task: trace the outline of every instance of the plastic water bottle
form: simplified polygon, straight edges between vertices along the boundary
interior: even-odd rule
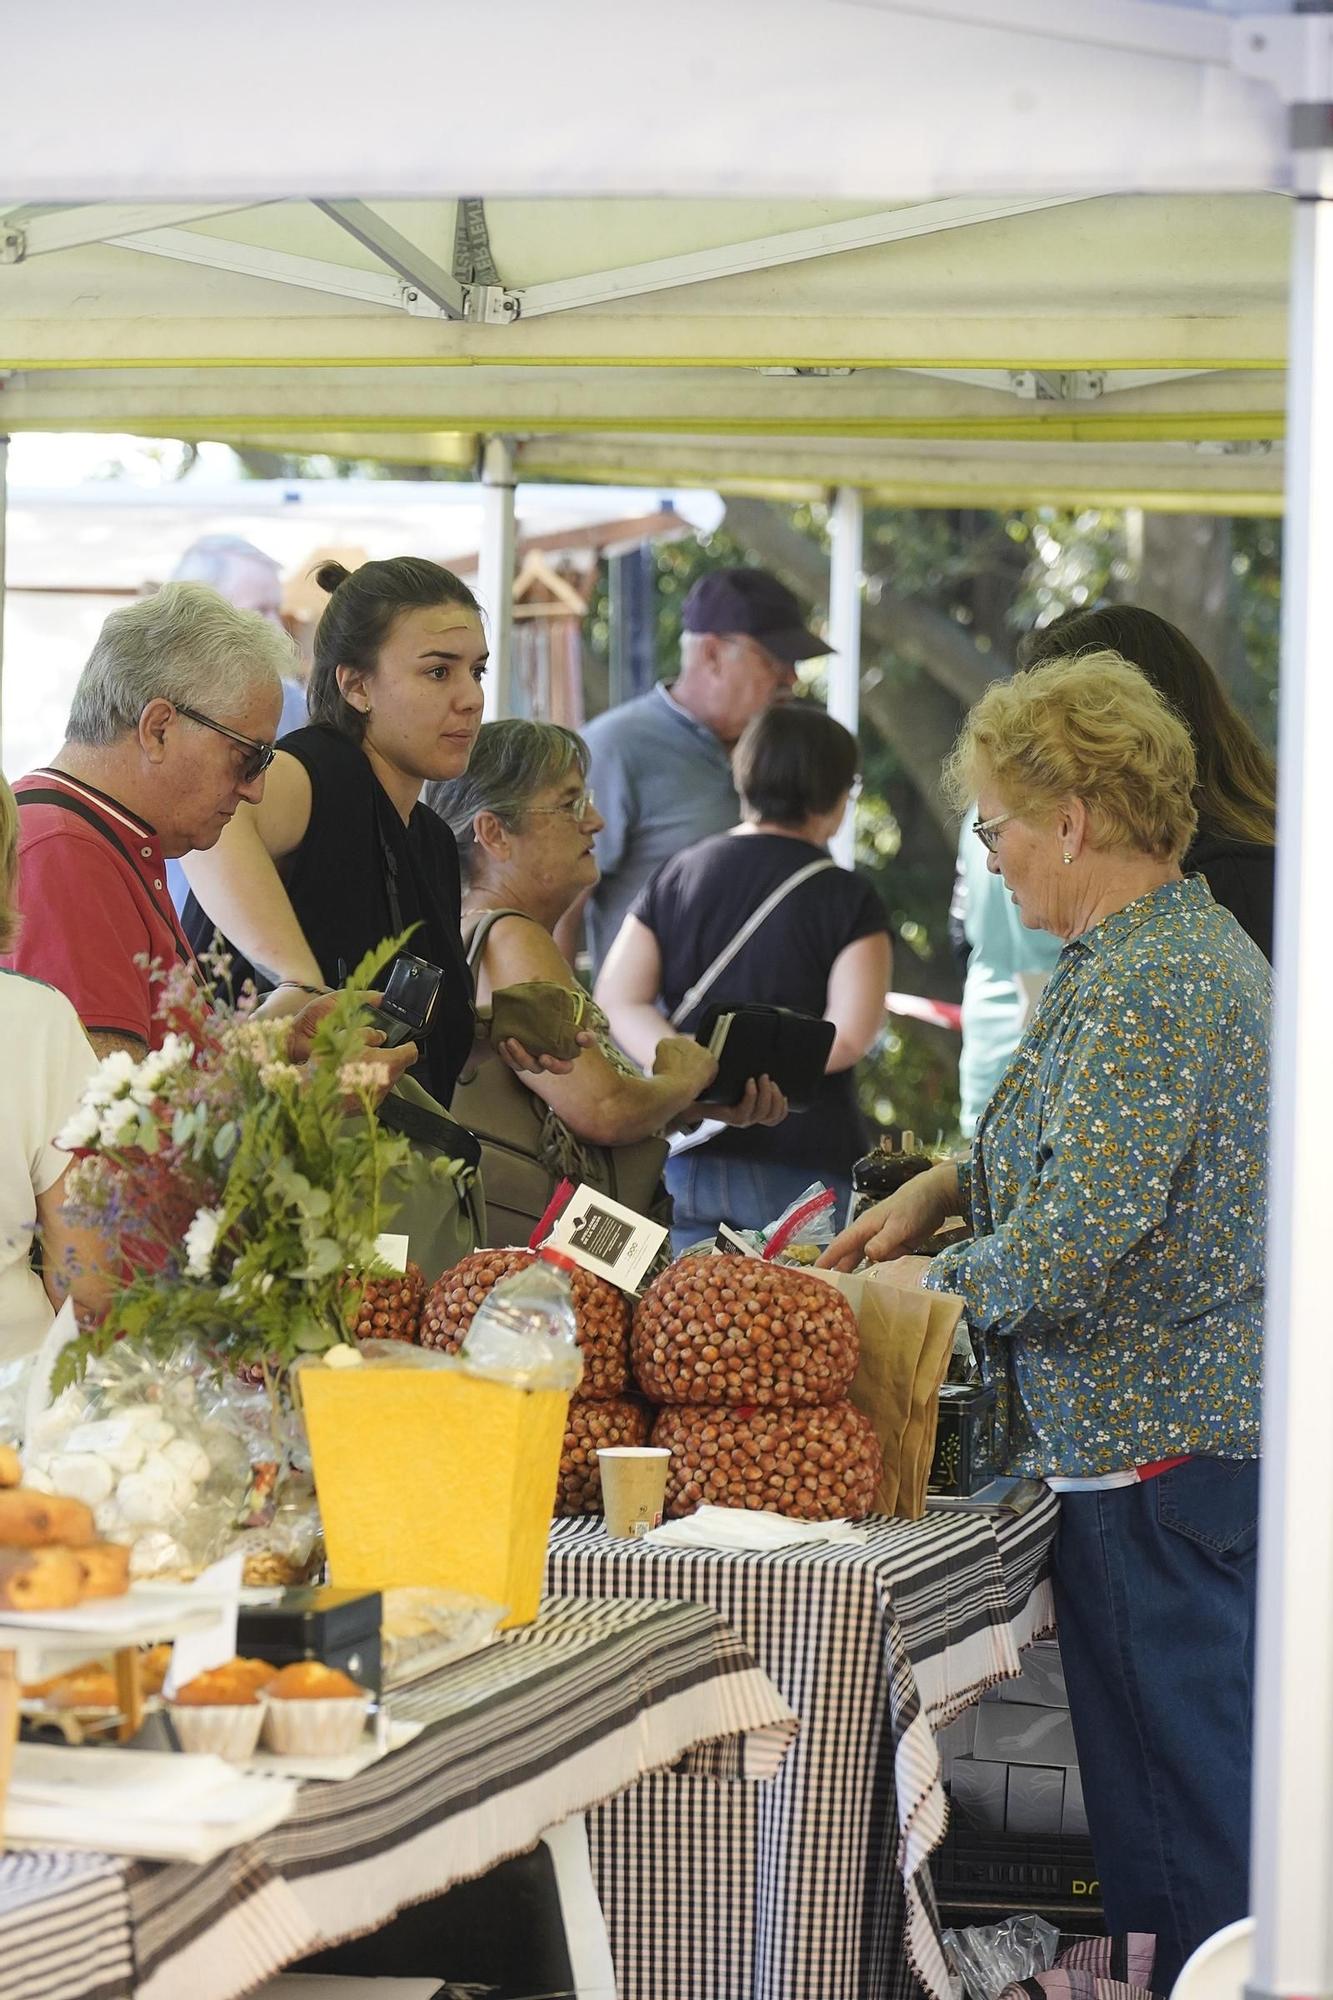
[[[497,1283],[480,1306],[462,1344],[461,1355],[470,1372],[526,1388],[576,1388],[582,1378],[583,1366],[578,1344],[570,1274],[579,1267],[560,1251],[542,1250],[535,1262]]]

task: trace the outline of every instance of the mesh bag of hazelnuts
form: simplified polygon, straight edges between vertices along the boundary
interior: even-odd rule
[[[653,1413],[640,1401],[623,1398],[589,1402],[580,1395],[571,1399],[559,1473],[555,1514],[562,1516],[600,1513],[602,1504],[600,1468],[596,1456],[598,1447],[644,1445],[648,1440]]]
[[[408,1260],[404,1273],[368,1279],[364,1284],[354,1327],[358,1339],[389,1339],[410,1343],[417,1342],[425,1296],[424,1274],[418,1265]]]
[[[843,1295],[825,1280],[792,1268],[737,1254],[679,1258],[644,1294],[633,1317],[632,1352],[636,1380],[652,1401],[669,1404],[756,1404],[779,1407],[833,1404],[845,1396],[857,1369],[859,1348],[855,1315]]]
[[[579,1267],[570,1273],[578,1344],[585,1364],[580,1394],[585,1400],[621,1397],[630,1385],[628,1342],[630,1307],[625,1295],[606,1281]],[[496,1283],[536,1262],[532,1252],[515,1249],[485,1249],[469,1256],[439,1278],[425,1301],[419,1338],[422,1345],[453,1353],[459,1349],[477,1309]]]
[[[881,1451],[872,1425],[849,1401],[825,1407],[761,1409],[756,1406],[661,1409],[653,1428],[652,1443],[671,1450],[666,1498],[667,1516],[689,1515],[701,1504],[772,1511],[810,1521],[860,1516],[871,1511],[881,1476]]]

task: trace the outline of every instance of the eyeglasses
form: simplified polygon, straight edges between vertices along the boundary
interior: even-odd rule
[[[177,713],[215,732],[244,747],[248,753],[240,768],[240,779],[243,784],[252,783],[269,768],[276,754],[276,744],[250,738],[194,709],[180,704],[176,704]]]
[[[543,807],[529,807],[524,810],[531,814],[547,814],[562,813],[567,814],[577,823],[584,821],[595,808],[595,798],[593,790],[589,789],[581,792],[572,799],[553,806]]]
[[[988,853],[996,853],[998,831],[1017,815],[1009,811],[984,821],[978,820],[973,822],[972,830]]]

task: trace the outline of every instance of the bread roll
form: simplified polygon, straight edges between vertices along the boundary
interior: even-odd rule
[[[79,1566],[70,1550],[54,1547],[22,1549],[0,1549],[0,1608],[15,1611],[37,1612],[63,1610],[74,1606],[80,1598],[81,1578]]]
[[[85,1547],[96,1539],[92,1511],[82,1502],[68,1497],[40,1494],[27,1488],[0,1489],[0,1548],[33,1548],[54,1545]]]
[[[125,1594],[129,1586],[129,1569],[130,1551],[129,1546],[106,1542],[97,1542],[73,1551],[82,1579],[81,1598],[108,1598]]]
[[[22,1477],[22,1465],[18,1452],[9,1446],[0,1444],[0,1488],[12,1488],[18,1486]]]

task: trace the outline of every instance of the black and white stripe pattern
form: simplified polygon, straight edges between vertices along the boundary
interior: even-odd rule
[[[1057,1505],[1046,1496],[1025,1518],[940,1513],[913,1524],[872,1519],[866,1545],[808,1545],[770,1553],[658,1548],[607,1540],[600,1520],[559,1521],[553,1529],[547,1584],[553,1592],[613,1599],[691,1599],[717,1610],[801,1719],[800,1734],[773,1784],[756,1789],[706,1784],[688,1772],[652,1776],[589,1817],[590,1847],[624,2000],[907,2000],[923,1987],[940,2000],[950,1996],[927,1865],[946,1823],[932,1724],[943,1723],[994,1683],[1018,1673],[1018,1651],[1052,1621],[1046,1567]]]
[[[293,1816],[258,1840],[199,1868],[113,1861],[71,1853],[0,1857],[0,2000],[233,2000],[315,1946],[370,1930],[401,1909],[534,1844],[541,1831],[718,1738],[754,1735],[745,1755],[732,1748],[732,1764],[754,1776],[774,1770],[796,1728],[788,1708],[716,1616],[699,1606],[585,1602],[545,1604],[539,1621],[391,1699],[395,1712],[427,1724],[421,1736],[351,1780],[303,1786]],[[88,1969],[65,1984],[32,1983],[27,1968],[40,1966],[42,1981],[73,1957],[77,1938]],[[22,1944],[10,1951],[10,1924]]]
[[[36,1851],[8,1853],[0,1861],[0,1988],[5,2000],[122,2000],[133,1991],[133,1957],[129,1908],[123,1869],[118,1863],[97,1855]]]

